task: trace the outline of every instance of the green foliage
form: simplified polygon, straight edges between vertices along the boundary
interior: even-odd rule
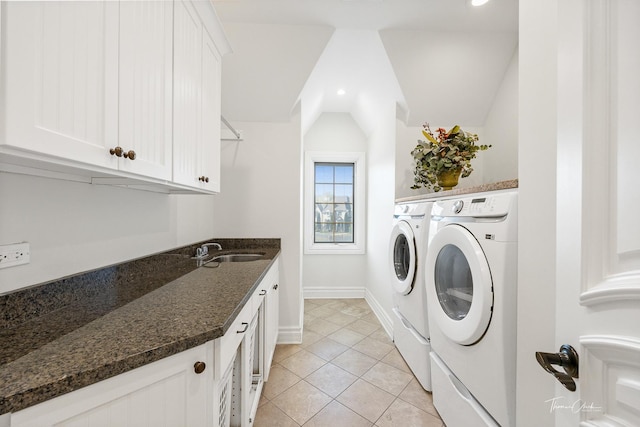
[[[475,158],[477,151],[485,151],[492,145],[475,145],[479,138],[476,134],[465,132],[457,125],[447,132],[444,128],[438,128],[434,136],[428,124],[424,124],[422,132],[427,141],[418,140],[418,144],[411,153],[415,161],[414,184],[410,189],[431,188],[435,191],[440,191],[441,187],[437,184],[437,175],[443,171],[455,169],[461,170],[461,178],[469,177],[473,169],[470,161]]]

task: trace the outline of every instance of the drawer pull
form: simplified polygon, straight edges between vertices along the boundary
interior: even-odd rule
[[[237,331],[237,333],[243,333],[247,331],[249,324],[245,322],[242,322],[242,325],[244,325],[244,329],[242,330]]]
[[[206,365],[204,362],[198,361],[194,364],[194,370],[196,374],[200,374],[205,371]]]
[[[261,296],[266,295],[267,291],[265,290],[261,290],[259,294]]]

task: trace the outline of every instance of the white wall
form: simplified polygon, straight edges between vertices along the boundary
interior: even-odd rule
[[[386,330],[391,334],[392,328],[392,292],[389,282],[391,264],[388,256],[389,252],[389,240],[391,235],[393,218],[395,182],[394,178],[395,156],[394,138],[396,133],[395,109],[396,105],[395,101],[389,97],[379,99],[362,99],[363,106],[362,110],[369,107],[369,117],[375,119],[376,125],[368,140],[368,182],[367,197],[368,201],[367,220],[367,252],[366,299],[375,311]]]
[[[304,255],[303,270],[303,287],[306,295],[317,296],[324,292],[325,296],[337,297],[344,296],[357,296],[357,290],[361,291],[380,319],[384,327],[391,333],[392,296],[388,281],[390,265],[388,258],[388,246],[391,233],[394,203],[395,131],[395,101],[390,98],[379,98],[361,94],[358,100],[357,115],[353,117],[347,113],[323,113],[304,138],[304,150],[366,151],[367,161],[367,180],[366,253],[362,255]],[[367,131],[366,136],[361,129],[363,124]]]
[[[557,382],[539,367],[534,356],[536,351],[554,352],[559,347],[555,345],[555,295],[556,253],[548,248],[555,246],[556,208],[557,72],[557,0],[520,1],[519,78],[519,178],[518,279],[518,304],[516,410],[516,425],[520,427],[554,426],[554,414],[548,400],[555,396],[554,392]]]
[[[281,238],[280,287],[280,342],[300,342],[302,322],[301,263],[301,210],[302,158],[300,117],[297,113],[290,123],[261,123],[233,122],[233,126],[242,132],[244,141],[238,142],[222,142],[222,187],[214,208],[214,219],[217,235],[221,237]]]
[[[498,182],[518,178],[518,54],[518,49],[516,49],[506,72],[483,127],[482,134],[483,139],[479,142],[493,145],[490,149],[479,154],[478,158],[482,157],[483,165],[483,183]]]
[[[305,254],[303,258],[302,271],[302,284],[305,298],[322,297],[344,297],[363,296],[365,288],[366,266],[366,255],[362,254],[336,255],[326,254]],[[367,140],[362,131],[349,113],[322,113],[304,136],[304,151],[333,152],[367,152]]]
[[[215,235],[212,215],[215,196],[168,195],[115,187],[103,186],[0,172],[0,245],[24,241],[30,242],[31,260],[30,264],[0,269],[0,294],[24,287],[159,252],[210,238]]]

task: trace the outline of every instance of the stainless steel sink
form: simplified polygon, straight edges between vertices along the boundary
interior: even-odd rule
[[[264,254],[228,254],[216,256],[209,261],[211,262],[245,262],[258,260],[263,258]]]

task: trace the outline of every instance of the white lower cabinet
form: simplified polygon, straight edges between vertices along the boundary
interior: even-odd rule
[[[277,258],[224,336],[199,346],[17,412],[11,414],[10,427],[109,427],[113,426],[150,427],[194,427],[207,426],[230,427],[248,427],[253,425],[263,384],[267,378],[276,343],[278,330],[278,298],[279,262]]]
[[[264,358],[264,381],[268,381],[270,369],[272,363],[278,337],[279,323],[279,273],[277,261],[264,279],[265,286],[267,293],[265,297],[264,310],[264,347],[265,351]]]
[[[249,301],[226,334],[214,342],[214,351],[216,363],[216,377],[221,379],[214,385],[216,406],[218,410],[218,427],[247,427],[253,425],[263,385],[267,378],[277,339],[278,321],[278,312],[277,293],[279,276],[278,259],[276,259]]]
[[[199,346],[56,398],[12,414],[11,419],[11,427],[80,426],[88,427],[109,426],[168,426],[183,426],[196,427],[213,425],[210,421],[212,414],[207,397],[211,390],[213,367],[213,341]],[[204,363],[204,371],[197,373],[203,366],[199,363]]]

